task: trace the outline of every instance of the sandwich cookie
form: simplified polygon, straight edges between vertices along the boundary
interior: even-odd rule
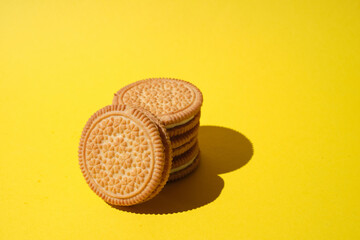
[[[199,155],[200,153],[199,147],[197,141],[195,145],[189,150],[183,154],[174,158],[173,159],[172,168],[170,172],[169,181],[174,181],[184,177],[193,172],[197,167],[199,163],[200,159]]]
[[[171,173],[173,173],[182,169],[191,164],[191,163],[199,153],[199,147],[197,142],[195,145],[186,152],[180,155],[173,158],[172,164],[172,168],[170,172]]]
[[[174,157],[184,154],[196,144],[200,121],[201,107],[203,100],[203,96],[199,89],[192,84],[182,80],[167,78],[153,78],[136,82],[122,88],[116,93],[113,99],[113,105],[122,104],[134,105],[150,112],[164,125],[169,136]],[[174,175],[176,171],[176,179],[186,175],[198,166],[199,160],[192,159],[192,162],[185,166],[179,166],[181,169],[172,170]]]
[[[184,144],[185,144],[191,140],[192,139],[197,137],[198,133],[199,125],[196,125],[196,126],[187,132],[183,133],[183,134],[172,137],[170,139],[172,146],[173,149],[177,148]]]
[[[169,182],[175,181],[187,176],[188,175],[195,171],[198,166],[200,162],[200,152],[195,158],[194,160],[189,162],[189,165],[186,165],[182,168],[180,168],[176,171],[170,174],[168,181]]]
[[[199,123],[201,112],[200,112],[196,114],[195,117],[188,122],[184,124],[174,127],[171,128],[167,127],[167,131],[169,136],[171,137],[175,136],[180,135],[190,130],[195,127],[195,126],[199,124]]]
[[[174,148],[172,149],[173,155],[173,157],[179,156],[180,155],[187,151],[192,147],[194,146],[197,141],[197,137],[195,137],[193,138],[186,143],[180,146],[181,147]]]
[[[199,89],[190,83],[182,80],[167,78],[153,78],[135,82],[119,90],[115,95],[113,99],[113,105],[122,104],[131,104],[142,108],[154,114],[167,129],[169,129],[185,125],[192,120],[195,119],[200,110],[203,100],[203,96]]]
[[[79,147],[79,162],[82,173],[87,183],[94,192],[104,200],[109,203],[115,205],[127,206],[137,204],[149,200],[161,191],[168,179],[171,167],[172,159],[172,152],[170,142],[165,127],[150,113],[136,107],[123,105],[113,105],[102,108],[98,111],[89,119],[84,128],[81,137]]]

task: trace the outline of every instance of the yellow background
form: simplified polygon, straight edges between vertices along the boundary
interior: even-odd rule
[[[360,239],[360,191],[359,187],[360,153],[360,103],[360,1],[355,1],[158,1],[18,1],[2,0],[0,6],[0,239]],[[79,170],[77,156],[78,141],[84,124],[95,111],[111,103],[114,92],[127,84],[144,78],[161,76],[179,78],[192,82],[202,90],[204,97],[201,122],[200,137],[203,161],[197,172],[188,178],[166,187],[156,201],[133,209],[118,210],[107,205],[88,188]]]

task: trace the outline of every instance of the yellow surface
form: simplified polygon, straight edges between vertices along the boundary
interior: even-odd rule
[[[0,239],[327,239],[360,239],[360,176],[360,113],[360,5],[359,1],[97,1],[18,1],[2,0],[0,4],[0,142]],[[114,91],[141,78],[167,76],[188,80],[198,86],[204,94],[200,135],[203,158],[201,167],[191,177],[167,186],[157,199],[142,206],[123,210],[115,209],[106,204],[89,189],[80,172],[77,161],[78,140],[85,122],[98,109],[111,103]]]

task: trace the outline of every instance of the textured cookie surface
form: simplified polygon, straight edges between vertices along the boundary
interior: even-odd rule
[[[147,79],[133,83],[119,90],[115,95],[113,100],[113,104],[129,104],[138,106],[149,111],[153,114],[157,116],[164,125],[168,125],[180,122],[194,116],[200,109],[203,100],[202,95],[199,89],[190,83],[182,80],[166,78],[155,78],[153,79]]]
[[[88,121],[83,131],[79,147],[79,163],[84,176],[91,189],[98,195],[106,201],[112,204],[119,205],[133,205],[144,201],[156,191],[164,177],[163,175],[164,167],[168,165],[169,159],[166,159],[164,145],[157,125],[145,114],[141,111],[135,108],[122,105],[114,105],[105,107],[94,114]]]

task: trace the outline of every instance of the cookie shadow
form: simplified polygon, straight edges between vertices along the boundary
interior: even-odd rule
[[[167,214],[183,212],[201,207],[211,203],[219,197],[224,186],[224,181],[218,174],[234,171],[242,167],[248,163],[253,155],[253,147],[251,142],[242,134],[234,130],[227,128],[215,126],[200,126],[198,138],[200,147],[201,155],[200,164],[196,170],[188,176],[184,178],[174,182],[167,183],[163,190],[154,198],[144,203],[135,206],[125,207],[110,205],[112,207],[119,210],[129,212],[143,214]]]

